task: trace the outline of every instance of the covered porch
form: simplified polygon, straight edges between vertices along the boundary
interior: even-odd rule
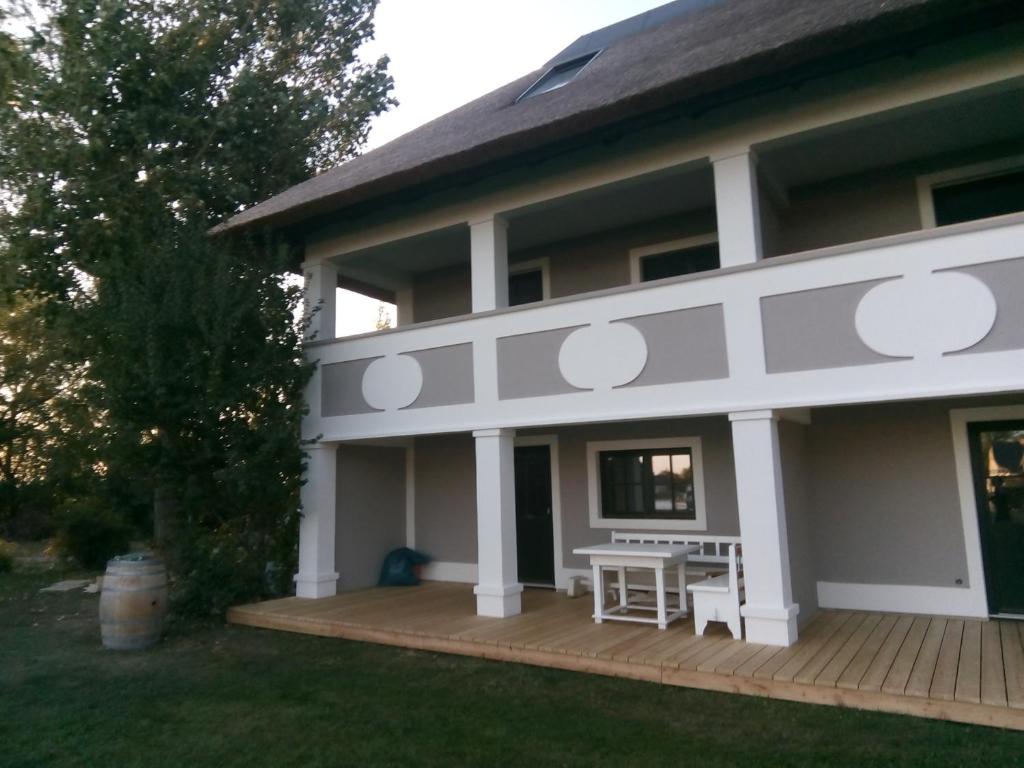
[[[233,608],[227,619],[236,624],[638,679],[664,684],[811,703],[849,707],[1024,730],[1024,623],[1011,621],[961,619],[872,612],[823,610],[802,629],[799,641],[785,648],[733,640],[723,627],[711,624],[703,637],[694,635],[692,619],[679,620],[663,631],[642,624],[594,624],[589,597],[570,599],[560,592],[527,588],[523,594],[523,613],[503,619],[478,616],[472,585],[444,582],[427,582],[412,588],[372,588],[321,599],[289,598]]]

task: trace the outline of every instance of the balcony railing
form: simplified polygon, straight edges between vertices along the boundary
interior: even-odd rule
[[[307,354],[321,363],[309,389],[310,412],[304,432],[331,440],[688,415],[991,392],[1024,390],[1024,215],[1015,215],[761,261],[755,264],[413,326],[365,336],[311,343]]]

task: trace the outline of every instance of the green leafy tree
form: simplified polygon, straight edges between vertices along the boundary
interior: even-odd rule
[[[281,277],[297,256],[269,234],[211,238],[208,229],[238,211],[358,152],[371,118],[391,105],[387,60],[361,61],[358,48],[372,36],[376,0],[51,0],[42,3],[45,21],[16,39],[0,130],[0,199],[8,201],[0,215],[0,257],[13,290],[36,297],[43,321],[69,328],[74,349],[87,361],[97,411],[103,414],[101,461],[109,503],[128,507],[139,497],[150,498],[188,607],[204,609],[261,593],[273,579],[289,575],[294,555],[302,456],[298,445],[301,393],[310,372],[301,355],[301,330],[295,321],[298,295]]]

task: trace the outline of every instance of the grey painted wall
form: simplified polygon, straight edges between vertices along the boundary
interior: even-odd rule
[[[715,213],[709,209],[614,230],[510,253],[510,263],[549,258],[552,299],[629,284],[630,279],[629,249],[715,231]],[[424,274],[416,278],[413,290],[413,313],[416,323],[468,314],[471,310],[471,291],[469,264]]]
[[[356,445],[341,445],[338,449],[337,482],[336,567],[340,575],[339,586],[342,590],[360,589],[376,584],[384,557],[390,551],[405,544],[405,449],[400,447],[375,447]]]
[[[708,526],[706,533],[718,535],[739,535],[739,529],[730,425],[724,417],[590,425],[558,429],[561,485],[561,498],[564,566],[568,568],[589,568],[589,560],[573,555],[572,548],[608,541],[611,529],[591,529],[589,518],[586,457],[586,443],[593,441],[622,440],[685,436],[701,436]],[[550,434],[554,430],[538,430],[537,433]]]
[[[808,501],[806,426],[789,421],[780,421],[779,434],[787,528],[791,581],[794,601],[800,606],[798,621],[802,626],[815,615],[818,609],[815,557],[814,515]]]
[[[949,418],[950,403],[939,401],[821,409],[813,411],[813,422],[807,429],[807,467],[808,495],[815,520],[815,567],[819,581],[955,587],[957,578],[969,585]]]
[[[420,393],[415,400],[408,408],[412,409],[437,406],[470,403],[474,400],[473,348],[471,342],[416,351],[407,354],[420,364],[423,377],[423,385]]]
[[[771,228],[765,252],[772,255],[798,252],[917,230],[921,227],[915,176],[908,172],[897,176],[881,175],[871,177],[857,176],[790,190],[788,206],[774,213],[776,219],[768,218]]]
[[[474,438],[469,434],[458,434],[421,437],[415,439],[415,510],[416,548],[438,561],[469,563],[477,563],[477,537]]]

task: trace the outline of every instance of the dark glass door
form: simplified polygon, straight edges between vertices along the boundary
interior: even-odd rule
[[[515,479],[518,559],[518,571],[520,583],[536,585],[554,585],[553,525],[550,451],[548,445],[515,447]]]
[[[989,607],[994,614],[1024,614],[1024,420],[969,424],[969,432]]]

